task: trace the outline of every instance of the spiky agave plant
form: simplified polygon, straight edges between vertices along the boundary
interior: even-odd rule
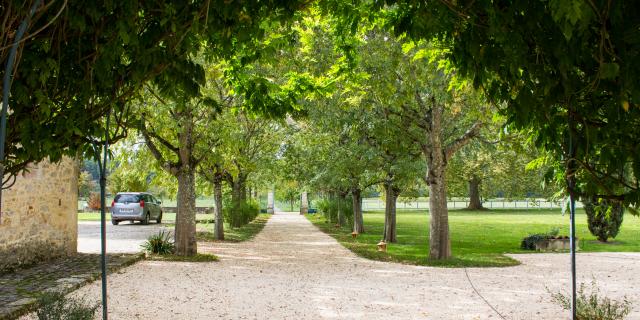
[[[157,234],[149,236],[147,240],[141,246],[143,250],[149,253],[163,255],[169,254],[173,253],[174,249],[174,245],[172,237],[170,232],[164,230],[160,230]]]

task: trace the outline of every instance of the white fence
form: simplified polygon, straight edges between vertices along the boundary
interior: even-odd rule
[[[563,202],[555,201],[551,201],[544,199],[524,199],[518,200],[496,199],[483,201],[483,207],[490,209],[554,209],[552,208],[560,209],[564,207]],[[429,204],[428,199],[420,199],[411,201],[398,200],[396,204],[397,210],[410,210],[429,209]],[[384,210],[385,204],[383,200],[378,198],[367,198],[363,200],[363,210]],[[467,207],[469,203],[468,199],[453,199],[448,201],[447,205],[449,209],[462,209]],[[576,207],[582,207],[582,203],[576,203]]]

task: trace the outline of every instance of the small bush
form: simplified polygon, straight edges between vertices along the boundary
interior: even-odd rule
[[[594,279],[591,283],[591,292],[586,292],[584,283],[580,284],[577,294],[576,301],[576,312],[578,320],[622,320],[632,311],[631,303],[626,297],[621,301],[613,300],[607,297],[602,297]],[[571,295],[565,295],[562,293],[550,293],[553,302],[559,305],[566,310],[571,310]]]
[[[224,206],[223,210],[224,218],[231,226],[235,228],[241,227],[247,224],[255,219],[258,215],[260,211],[258,202],[253,201],[247,201],[240,204]]]
[[[99,307],[98,303],[91,305],[82,300],[67,298],[62,292],[46,292],[39,297],[38,302],[40,306],[36,313],[37,318],[41,320],[90,320],[94,318],[95,313]]]
[[[169,254],[173,253],[174,249],[174,244],[171,236],[171,232],[166,232],[163,230],[158,233],[158,234],[150,236],[141,246],[143,250],[149,253],[163,255]]]
[[[552,228],[550,231],[544,234],[531,234],[524,238],[523,239],[521,243],[521,249],[528,250],[535,250],[536,248],[536,243],[537,243],[544,240],[552,238],[557,236],[559,232],[559,228]]]
[[[337,223],[338,221],[338,213],[337,209],[336,202],[329,199],[322,199],[317,202],[317,207],[319,212],[324,216],[326,220],[332,223]]]
[[[100,194],[95,192],[92,192],[89,196],[87,203],[87,206],[92,210],[100,210],[101,208],[101,203]]]
[[[599,241],[605,242],[610,238],[616,238],[623,220],[624,208],[621,203],[605,199],[592,198],[593,199],[584,200],[584,208],[587,215],[588,227],[592,235],[596,236]]]
[[[353,226],[353,206],[350,196],[341,200],[337,198],[331,198],[323,199],[319,200],[317,206],[320,213],[322,213],[326,220],[333,224],[347,225],[351,227]]]

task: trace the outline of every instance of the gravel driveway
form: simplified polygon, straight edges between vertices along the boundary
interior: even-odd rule
[[[107,251],[110,253],[135,253],[140,252],[140,246],[151,234],[156,234],[163,228],[163,224],[157,224],[152,222],[148,225],[142,225],[139,223],[132,224],[129,222],[122,222],[116,226],[112,225],[108,220],[106,225],[107,235]],[[96,221],[80,221],[78,224],[78,252],[87,253],[100,253],[100,222]]]
[[[218,263],[188,263],[143,261],[109,278],[109,311],[111,319],[404,319],[500,319],[499,315],[473,290],[468,278],[489,303],[507,319],[568,319],[567,313],[548,301],[546,287],[554,292],[567,287],[569,280],[569,259],[567,254],[513,255],[524,263],[517,267],[501,268],[455,269],[413,266],[365,260],[356,256],[316,228],[303,217],[296,214],[278,213],[271,218],[263,231],[252,241],[233,244],[199,243],[199,251],[216,253],[222,260]],[[578,255],[578,271],[582,282],[590,282],[593,275],[607,295],[618,298],[627,294],[636,304],[636,309],[629,319],[640,319],[640,303],[637,299],[640,285],[640,254],[593,254]],[[100,281],[77,290],[76,295],[98,301],[100,297]]]

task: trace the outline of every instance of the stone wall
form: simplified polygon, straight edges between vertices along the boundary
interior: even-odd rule
[[[0,273],[17,267],[56,257],[74,254],[77,249],[77,204],[78,198],[77,185],[79,170],[77,161],[66,158],[57,164],[43,162],[30,168],[29,172],[19,175],[14,186],[2,192],[2,212],[0,216]]]

